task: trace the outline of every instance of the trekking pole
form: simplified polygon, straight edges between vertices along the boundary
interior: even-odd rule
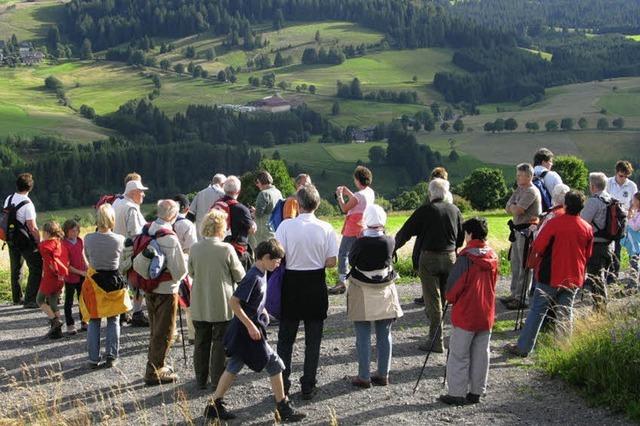
[[[447,348],[447,353],[445,365],[444,370],[443,381],[442,385],[443,389],[444,389],[446,385],[447,373],[447,369],[448,361],[450,354],[450,348],[451,347]]]
[[[432,339],[420,373],[416,383],[413,390],[413,394],[414,396],[420,381],[422,377],[427,364],[428,360],[433,348],[435,341],[439,334],[442,330],[445,317],[447,311],[449,307],[448,302],[445,306],[442,316],[442,318],[436,330]]]
[[[532,239],[531,233],[527,235],[522,234],[526,239],[522,256],[522,273],[522,289],[520,295],[515,324],[514,331],[518,331],[523,327],[524,317],[524,307],[526,300],[526,294],[528,290],[527,286],[529,275],[530,270],[527,266],[527,260],[531,246],[530,238]]]
[[[185,347],[184,334],[183,325],[182,314],[182,310],[180,306],[178,306],[179,319],[181,338],[182,341],[183,355],[185,365],[187,364],[186,345]]]

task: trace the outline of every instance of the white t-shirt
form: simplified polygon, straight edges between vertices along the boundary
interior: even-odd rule
[[[18,193],[14,193],[11,203],[15,206],[26,200],[30,201],[30,202],[21,207],[16,213],[16,218],[19,223],[26,224],[26,220],[36,220],[36,212],[35,207],[33,203],[27,195],[23,195]],[[8,207],[8,203],[11,196],[5,198],[4,207]]]
[[[338,246],[336,234],[330,224],[320,220],[312,213],[304,213],[295,218],[283,221],[277,229],[275,237],[284,246],[286,259],[286,269],[303,271],[323,269],[327,259],[338,255]]]
[[[627,211],[630,209],[632,200],[634,194],[638,191],[637,186],[631,179],[627,179],[623,185],[619,185],[614,177],[609,177],[607,183],[606,190],[613,198],[617,199],[620,203]]]

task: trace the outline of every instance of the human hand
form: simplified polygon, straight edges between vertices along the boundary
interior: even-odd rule
[[[249,335],[251,339],[257,341],[261,339],[262,337],[260,331],[256,326],[255,324],[251,323],[247,328]]]

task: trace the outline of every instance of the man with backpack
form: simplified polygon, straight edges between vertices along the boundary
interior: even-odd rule
[[[581,213],[581,217],[593,227],[594,237],[593,249],[587,265],[587,276],[585,280],[585,285],[593,294],[595,310],[605,311],[607,301],[606,276],[612,264],[613,256],[611,242],[621,237],[621,233],[624,228],[613,216],[622,214],[619,203],[606,191],[607,179],[605,173],[594,172],[589,174],[589,184],[591,195],[586,202],[584,208]]]
[[[180,283],[187,273],[186,259],[178,239],[172,227],[178,215],[179,209],[178,203],[172,200],[160,200],[157,205],[157,219],[144,227],[141,235],[137,237],[134,243],[134,273],[138,275],[137,280],[138,286],[143,287],[151,324],[147,366],[144,378],[145,384],[149,386],[175,382],[177,377],[170,366],[165,365],[166,357],[169,351],[175,331],[176,317],[178,306],[178,292]],[[139,270],[138,256],[152,258],[144,270]],[[148,235],[145,246],[141,248],[140,239]],[[147,272],[150,279],[139,279]],[[154,278],[151,273],[154,267],[157,271]],[[149,257],[149,246],[153,247],[152,253]]]
[[[222,187],[226,180],[226,176],[222,174],[215,174],[210,185],[198,192],[192,201],[189,208],[189,212],[186,217],[195,222],[198,241],[203,238],[200,232],[202,221],[216,201],[224,196],[224,191]]]
[[[534,174],[533,183],[541,192],[542,211],[548,211],[552,206],[553,208],[552,197],[553,191],[556,185],[563,183],[562,179],[559,174],[551,170],[553,166],[554,155],[548,148],[540,148],[534,156]]]
[[[3,230],[9,250],[11,275],[12,300],[14,305],[24,304],[24,308],[31,309],[37,309],[36,298],[42,274],[42,259],[38,249],[38,244],[40,240],[40,236],[36,221],[36,210],[28,195],[33,188],[34,180],[30,173],[19,174],[16,180],[16,192],[6,198],[3,206]],[[26,262],[29,273],[24,300],[20,284],[23,262]],[[6,223],[6,229],[4,229],[4,223]]]
[[[260,171],[256,177],[256,186],[260,189],[260,193],[258,194],[253,212],[255,219],[257,229],[255,235],[255,248],[261,242],[274,238],[275,234],[273,229],[270,226],[270,219],[275,207],[283,198],[281,192],[273,184],[273,179],[269,172],[265,171]]]

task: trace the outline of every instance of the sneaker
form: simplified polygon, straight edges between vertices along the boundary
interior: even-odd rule
[[[88,329],[88,323],[85,322],[83,321],[82,320],[81,325],[80,331],[82,332],[86,332]]]
[[[276,422],[296,422],[300,421],[306,417],[306,414],[302,413],[298,411],[293,408],[290,401],[286,398],[276,404],[276,409],[275,416]]]
[[[516,344],[507,344],[504,346],[504,350],[509,354],[524,358],[528,356],[528,354],[521,351]]]
[[[131,322],[130,323],[132,327],[149,327],[149,321],[146,315],[141,311],[137,312],[135,312],[132,316]]]
[[[66,333],[69,335],[76,335],[77,333],[77,331],[74,324],[71,324],[66,326]]]
[[[414,299],[414,304],[421,306],[425,306],[424,297],[419,297]]]
[[[106,368],[110,368],[115,367],[119,364],[119,360],[118,358],[108,357],[106,359],[105,366]]]
[[[350,377],[350,381],[353,386],[365,389],[371,388],[371,381],[366,380],[362,379],[358,376]]]
[[[450,405],[461,406],[466,404],[466,399],[463,397],[457,397],[453,396],[446,394],[448,395],[442,395],[437,399],[440,401],[448,405]]]
[[[100,361],[96,362],[92,361],[88,361],[87,366],[92,370],[96,370],[101,368],[106,364],[101,363]]]
[[[130,315],[127,313],[122,313],[119,318],[120,325],[123,326],[123,325],[131,323],[132,320]]]
[[[165,367],[157,371],[158,372],[153,376],[144,378],[144,381],[147,386],[154,386],[162,384],[168,384],[173,383],[178,380],[178,376],[170,369]]]
[[[469,393],[466,395],[466,399],[467,403],[472,404],[476,404],[480,402],[480,395],[471,393]]]
[[[204,414],[205,417],[211,419],[226,420],[230,420],[236,418],[235,415],[227,411],[225,404],[222,398],[219,398],[214,401],[206,406]]]
[[[388,377],[384,377],[376,375],[372,376],[371,377],[371,381],[372,385],[377,386],[387,386],[389,383]]]

